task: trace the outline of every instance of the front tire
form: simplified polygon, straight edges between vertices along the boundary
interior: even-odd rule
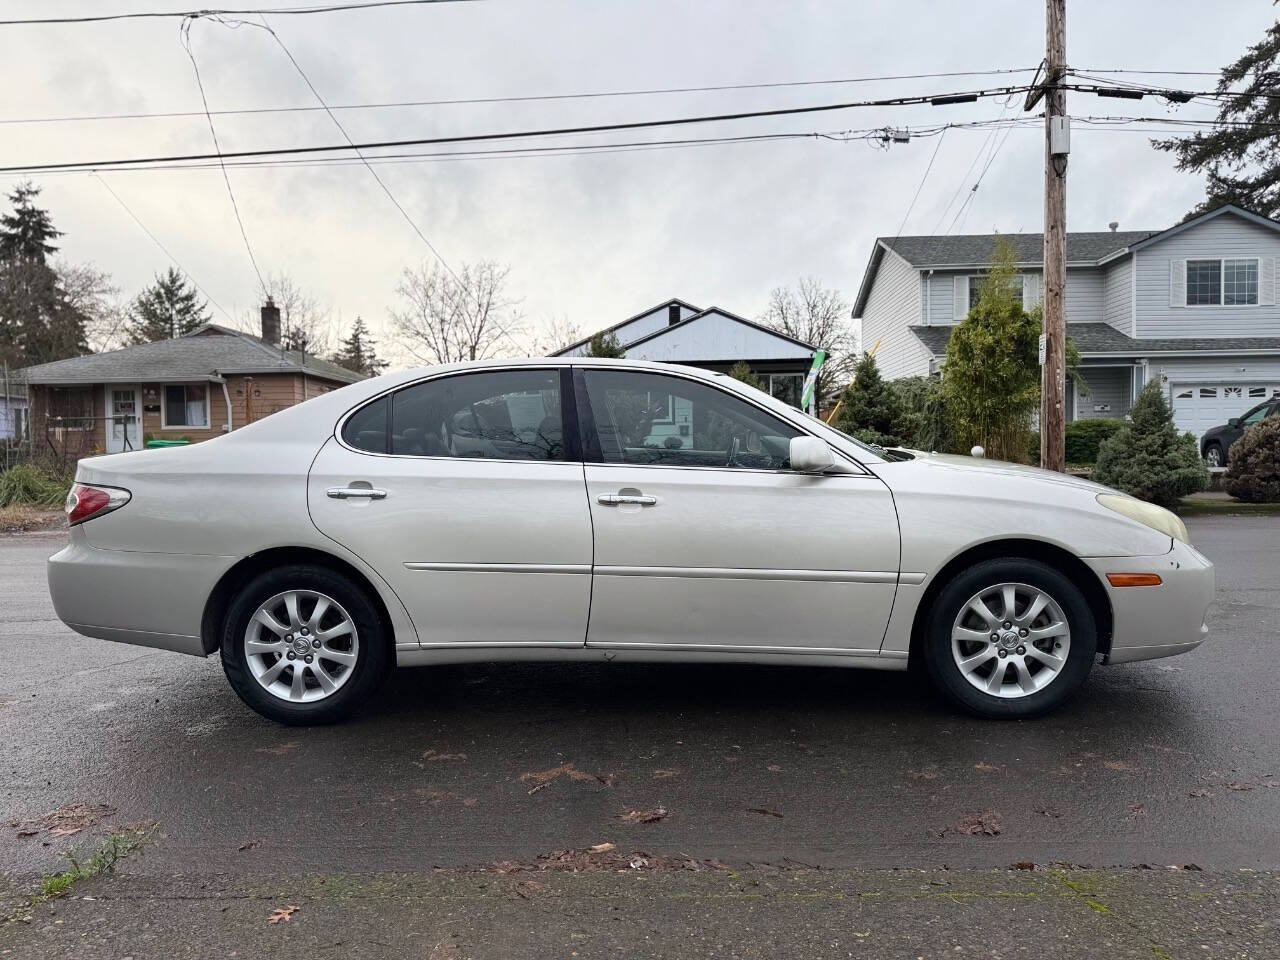
[[[1211,468],[1217,468],[1225,465],[1225,459],[1224,452],[1220,444],[1216,442],[1211,442],[1206,446],[1204,458],[1207,465]]]
[[[1077,692],[1090,671],[1097,651],[1097,628],[1090,607],[1080,590],[1057,569],[1036,560],[1007,558],[984,561],[958,574],[939,593],[930,612],[923,640],[922,657],[929,676],[939,690],[958,706],[979,716],[996,719],[1020,719],[1038,716],[1059,706]]]
[[[245,585],[234,598],[224,623],[220,655],[226,677],[240,698],[262,716],[287,725],[325,724],[343,720],[375,691],[390,667],[388,645],[378,612],[365,590],[329,568],[297,564],[264,572]]]

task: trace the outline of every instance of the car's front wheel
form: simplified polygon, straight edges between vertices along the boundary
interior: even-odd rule
[[[335,571],[319,566],[295,565],[268,571],[248,582],[234,598],[225,620],[220,653],[227,680],[245,703],[267,718],[286,724],[321,724],[343,719],[371,695],[389,668],[389,653],[378,613],[365,591]]]
[[[1204,457],[1207,465],[1211,468],[1216,468],[1224,466],[1225,457],[1221,445],[1216,442],[1211,442],[1206,446]]]
[[[958,574],[941,590],[931,609],[921,650],[927,671],[938,688],[962,708],[984,717],[1016,719],[1039,715],[1058,706],[1079,689],[1093,664],[1097,647],[1096,623],[1086,599],[1072,581],[1053,567],[1035,560],[1008,558],[982,562]]]

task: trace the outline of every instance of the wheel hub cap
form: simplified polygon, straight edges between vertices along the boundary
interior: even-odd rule
[[[268,693],[282,700],[298,703],[318,701],[331,696],[349,680],[358,661],[359,639],[354,620],[336,600],[316,591],[292,590],[278,594],[262,603],[249,620],[243,639],[245,658],[251,674]]]
[[[1065,666],[1070,648],[1070,631],[1062,607],[1043,589],[1024,583],[1002,583],[985,588],[963,605],[953,624],[951,645],[954,661],[966,681],[986,694],[1003,698],[1021,698],[1042,690],[1058,677]]]

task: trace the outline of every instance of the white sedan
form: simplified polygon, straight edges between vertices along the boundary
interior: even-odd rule
[[[869,447],[721,373],[643,362],[547,359],[438,366],[356,383],[202,444],[84,459],[68,501],[70,544],[49,560],[50,591],[59,617],[82,635],[204,657],[219,651],[228,681],[251,708],[286,724],[340,719],[371,695],[392,666],[506,660],[685,661],[826,665],[902,670],[918,662],[951,701],[984,717],[1025,718],[1057,706],[1080,687],[1095,661],[1119,663],[1186,653],[1204,640],[1215,575],[1174,514],[1089,482],[1031,468],[977,459]]]

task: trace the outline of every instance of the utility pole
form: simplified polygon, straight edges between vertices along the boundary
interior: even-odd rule
[[[1041,467],[1061,472],[1065,467],[1065,354],[1066,330],[1064,305],[1066,277],[1065,234],[1066,227],[1065,198],[1067,164],[1069,149],[1069,123],[1065,109],[1065,92],[1058,87],[1066,69],[1065,0],[1046,0],[1046,51],[1043,83],[1027,97],[1027,110],[1042,96],[1045,104],[1045,164],[1043,286],[1043,332],[1041,340],[1042,394],[1040,417]]]

